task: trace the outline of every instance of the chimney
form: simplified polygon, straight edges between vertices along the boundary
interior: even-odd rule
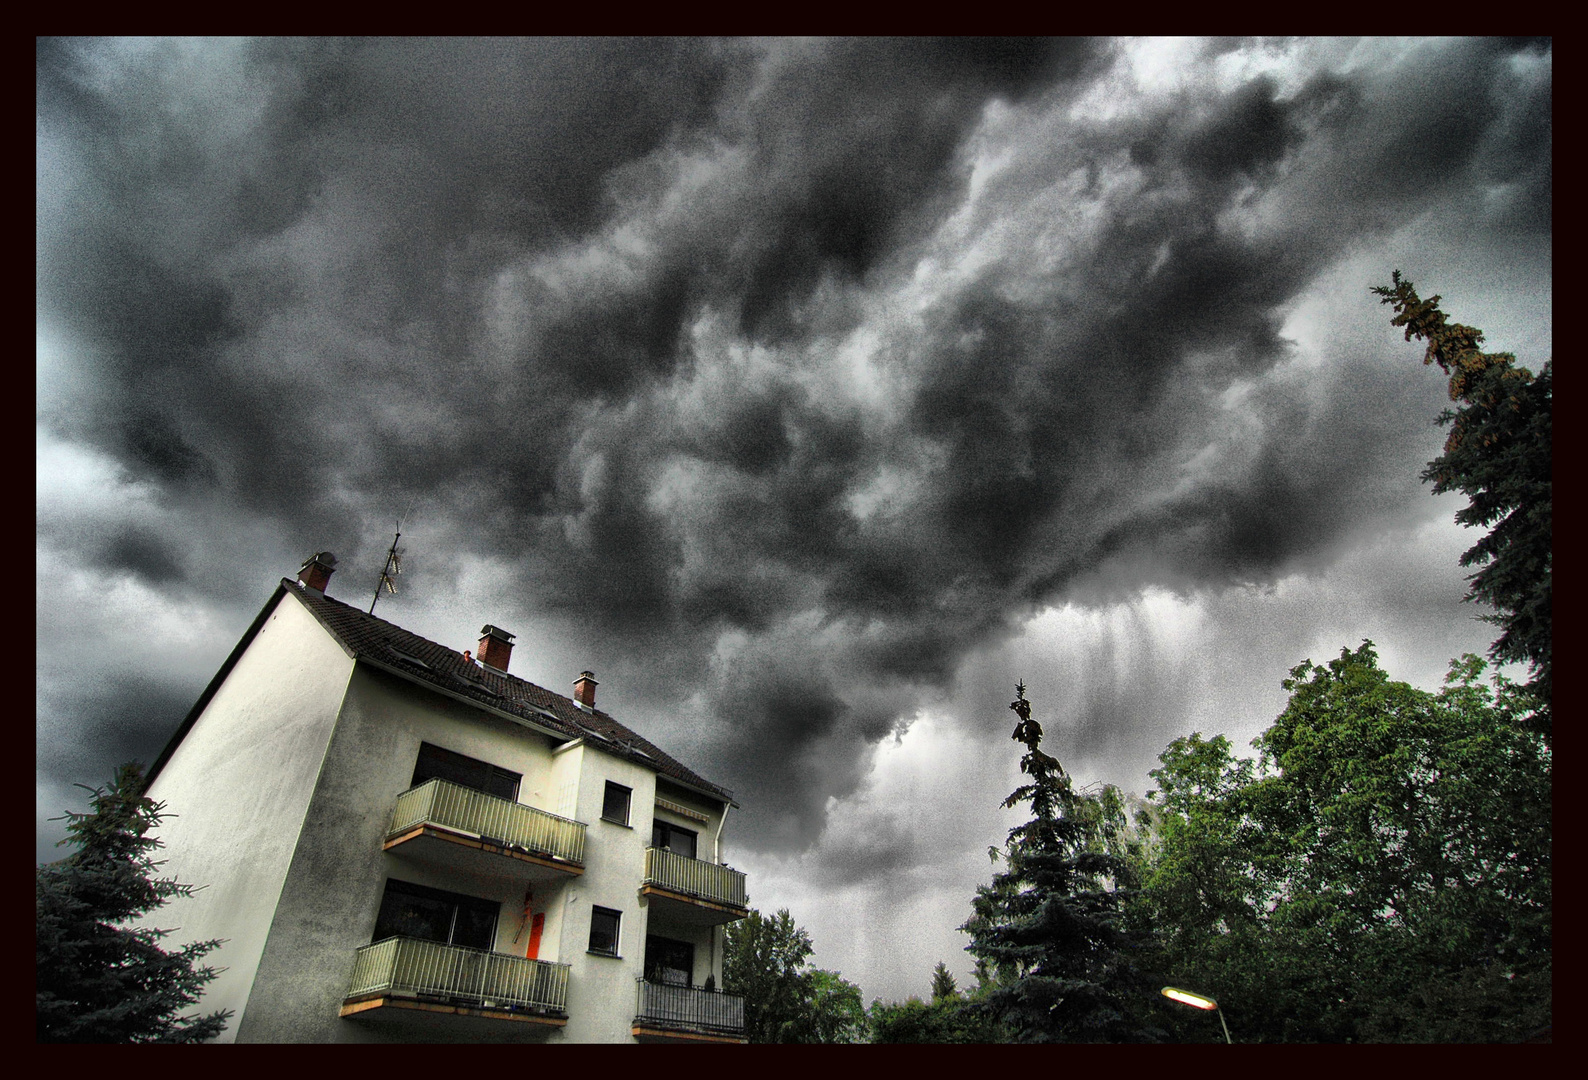
[[[337,560],[333,553],[328,551],[315,553],[305,560],[297,575],[305,590],[316,596],[323,596],[331,574],[335,571]]]
[[[574,685],[576,703],[588,710],[594,710],[595,688],[598,684],[591,671],[584,671]]]
[[[478,658],[481,663],[503,673],[507,671],[513,646],[512,639],[517,636],[487,623],[480,631],[481,635],[478,645]]]

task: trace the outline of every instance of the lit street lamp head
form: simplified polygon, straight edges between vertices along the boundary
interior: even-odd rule
[[[1215,1000],[1200,994],[1182,989],[1167,986],[1162,988],[1161,993],[1172,1000],[1203,1010],[1217,1011],[1227,1044],[1232,1042],[1224,1016]]]
[[[1167,986],[1162,989],[1161,993],[1168,998],[1199,1009],[1208,1010],[1217,1010],[1217,1002],[1210,998],[1185,990]]]

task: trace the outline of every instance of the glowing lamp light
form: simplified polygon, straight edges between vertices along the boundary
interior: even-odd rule
[[[1161,993],[1170,999],[1201,1010],[1217,1012],[1228,1045],[1232,1042],[1223,1014],[1215,1000],[1204,995],[1182,989],[1167,986],[1162,988]]]
[[[1161,992],[1165,996],[1171,999],[1202,1010],[1216,1010],[1218,1006],[1216,1001],[1207,997],[1188,991],[1172,987],[1164,987]]]

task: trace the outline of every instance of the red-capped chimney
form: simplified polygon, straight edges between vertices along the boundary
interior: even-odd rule
[[[594,710],[595,689],[598,684],[591,671],[584,671],[574,685],[574,698],[577,703],[587,709]]]
[[[298,577],[305,590],[319,596],[324,595],[330,576],[334,573],[337,561],[333,553],[328,551],[312,554],[301,566]]]
[[[508,668],[515,635],[490,624],[486,624],[480,631],[481,635],[478,644],[478,658],[481,663],[504,673]]]

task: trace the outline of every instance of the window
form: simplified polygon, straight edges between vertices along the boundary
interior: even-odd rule
[[[614,957],[618,956],[619,937],[621,912],[593,906],[588,948],[590,952]]]
[[[422,743],[412,780],[413,787],[433,778],[437,778],[511,801],[516,801],[521,775],[427,743]]]
[[[624,825],[629,824],[632,789],[609,781],[605,785],[603,807],[601,816],[605,820]]]
[[[489,950],[493,945],[501,903],[413,884],[388,878],[372,941],[378,941],[397,935],[449,944]]]
[[[660,820],[653,820],[652,847],[669,850],[673,853],[692,859],[696,859],[696,848],[697,833]]]
[[[646,941],[644,976],[647,982],[686,987],[691,985],[694,961],[694,944],[652,935],[648,935]]]

